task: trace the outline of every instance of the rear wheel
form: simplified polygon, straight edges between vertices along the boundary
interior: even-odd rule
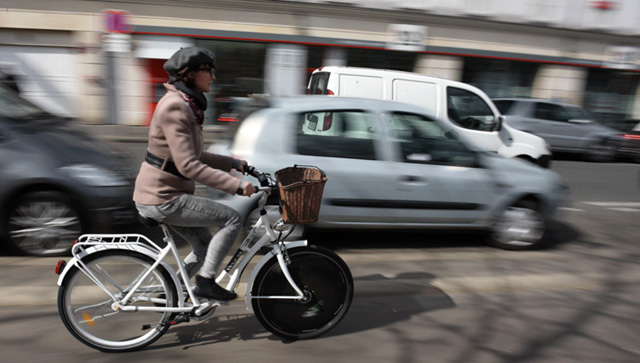
[[[532,201],[521,201],[505,209],[497,219],[492,229],[489,242],[496,247],[508,250],[520,250],[540,248],[546,246],[546,221],[539,211],[536,203]]]
[[[124,312],[114,308],[114,301],[109,295],[77,267],[73,267],[67,274],[59,289],[58,300],[59,313],[65,326],[81,342],[93,348],[106,352],[124,352],[139,349],[153,342],[165,333],[173,316],[169,311],[162,313],[151,311]],[[109,250],[87,256],[81,260],[106,289],[118,299],[128,294],[145,271],[154,262],[152,258],[134,251],[118,250]],[[129,299],[127,306],[146,307],[154,306],[169,307],[177,306],[177,293],[174,283],[166,269],[160,265],[147,276]]]
[[[303,291],[305,296],[302,300],[282,299],[252,298],[252,305],[256,316],[263,326],[275,335],[291,340],[312,338],[321,335],[335,326],[346,314],[350,306],[353,296],[353,281],[351,273],[345,262],[336,254],[326,249],[315,246],[294,248],[288,251],[291,262],[288,266],[289,271],[296,283]],[[296,294],[283,274],[276,258],[272,258],[261,269],[257,276],[251,292],[253,296],[291,296]]]

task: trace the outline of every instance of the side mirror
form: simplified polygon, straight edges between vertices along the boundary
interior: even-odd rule
[[[504,121],[504,117],[505,116],[501,115],[497,117],[497,121],[495,127],[495,131],[499,131],[503,128],[502,127]]]

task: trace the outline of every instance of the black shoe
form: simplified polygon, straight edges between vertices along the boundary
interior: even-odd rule
[[[193,291],[195,295],[216,300],[225,301],[229,300],[233,300],[237,298],[237,294],[233,292],[227,290],[217,284],[214,280],[206,278],[196,274],[195,278],[196,286]]]

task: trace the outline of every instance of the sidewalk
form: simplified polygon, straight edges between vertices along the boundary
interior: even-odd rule
[[[99,124],[86,124],[84,126],[97,135],[110,140],[121,142],[131,142],[135,143],[140,142],[146,143],[148,136],[148,126],[121,125]],[[226,129],[224,127],[212,125],[205,125],[203,129],[205,144],[210,143],[223,135]]]

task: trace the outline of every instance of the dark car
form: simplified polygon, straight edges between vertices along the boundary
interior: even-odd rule
[[[592,161],[612,161],[617,156],[618,150],[624,141],[619,131],[599,123],[588,113],[578,106],[545,100],[517,98],[506,98],[504,99],[493,99],[494,103],[505,118],[505,122],[514,128],[534,134],[544,138],[553,152],[576,153]]]
[[[107,232],[117,225],[133,223],[136,216],[132,198],[133,181],[135,176],[128,154],[83,130],[79,122],[50,114],[22,98],[15,91],[0,85],[0,193],[0,238],[3,247],[14,253],[45,256],[68,253],[72,244],[79,235],[88,232]]]
[[[615,121],[607,125],[622,132],[622,136],[625,140],[619,149],[619,155],[624,158],[640,163],[640,119],[627,119]]]

